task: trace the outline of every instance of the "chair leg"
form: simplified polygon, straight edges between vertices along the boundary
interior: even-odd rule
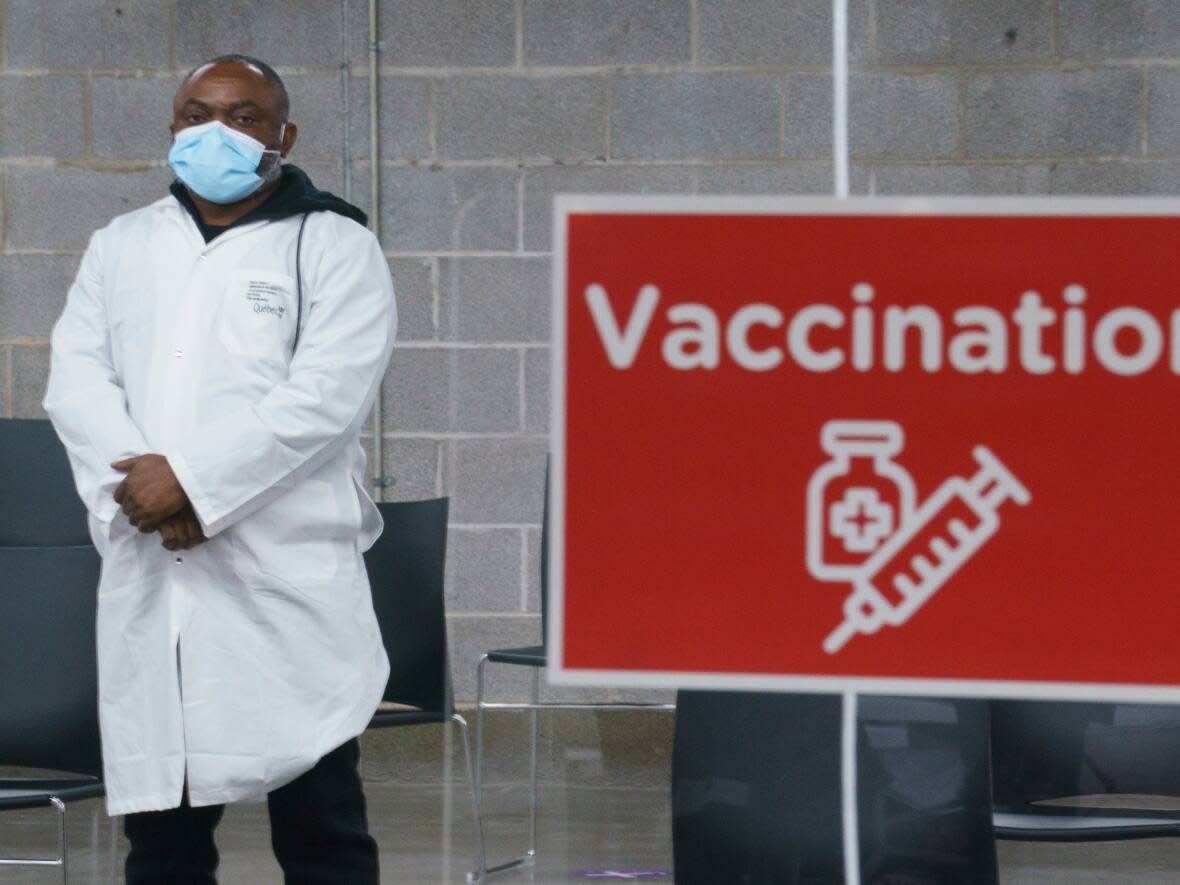
[[[474,823],[476,847],[475,872],[468,875],[468,881],[480,885],[486,882],[487,875],[485,850],[483,842],[482,821],[478,787],[475,775],[476,770],[472,758],[471,744],[466,720],[459,713],[453,713],[451,718],[459,726],[463,743],[468,784],[470,789]]]
[[[540,668],[533,668],[532,691],[531,728],[529,802],[529,839],[526,857],[535,859],[537,842],[538,775],[538,747],[539,739],[538,716]]]
[[[475,705],[475,757],[474,780],[477,796],[482,797],[483,716],[483,698],[485,681],[485,670],[488,657],[485,653],[480,659],[477,668],[477,679]]]
[[[68,885],[68,852],[66,826],[66,818],[67,808],[65,802],[56,797],[52,797],[50,801],[58,812],[59,830],[59,838],[58,843],[63,885]]]
[[[111,885],[117,885],[118,871],[118,833],[120,817],[109,817],[110,827],[110,879]]]

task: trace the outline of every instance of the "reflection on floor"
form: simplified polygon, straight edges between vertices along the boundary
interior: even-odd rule
[[[542,729],[540,852],[535,866],[495,877],[495,885],[613,881],[609,879],[578,879],[573,873],[588,870],[671,870],[668,763],[671,740],[671,717],[651,713],[594,715],[579,713],[563,720],[553,717]],[[460,884],[471,865],[474,842],[460,750],[429,727],[372,733],[365,738],[363,763],[372,827],[382,849],[383,881],[400,885]],[[1170,885],[1180,882],[1180,838],[1089,844],[999,843],[1003,885]],[[527,744],[524,716],[505,714],[490,721],[485,799],[486,837],[491,861],[502,861],[524,849],[527,825],[526,795],[520,782]],[[221,881],[230,885],[277,885],[282,880],[269,848],[265,804],[231,806],[217,834],[222,854]],[[68,815],[72,885],[102,885],[109,882],[109,825],[99,801],[71,804]],[[0,814],[0,856],[54,852],[56,836],[54,812],[38,810]],[[38,885],[61,882],[58,870],[0,868],[1,885]]]

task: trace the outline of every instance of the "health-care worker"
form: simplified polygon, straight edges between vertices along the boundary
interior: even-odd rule
[[[288,883],[378,884],[377,847],[368,832],[356,741],[379,703],[389,673],[361,556],[383,528],[365,488],[366,467],[359,436],[391,354],[397,319],[388,266],[360,210],[313,186],[303,171],[280,163],[296,143],[285,87],[270,66],[245,56],[223,56],[192,71],[175,94],[169,162],[177,177],[169,195],[94,232],[53,334],[50,378],[44,405],[66,448],[103,565],[98,597],[99,704],[108,811],[125,817],[127,885],[215,883],[218,857],[212,834],[227,802],[268,797],[273,846]]]

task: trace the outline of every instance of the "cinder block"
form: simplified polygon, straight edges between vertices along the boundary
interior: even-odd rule
[[[1180,6],[1171,0],[1059,0],[1058,52],[1064,58],[1093,60],[1157,58],[1172,61],[1180,52]]]
[[[8,244],[15,249],[84,250],[92,231],[108,223],[114,216],[142,207],[166,195],[172,172],[166,168],[132,172],[90,170],[60,167],[12,167],[7,169],[8,223]]]
[[[1051,57],[1052,0],[895,0],[877,7],[877,61],[889,64],[949,64],[1023,62],[1043,60]]]
[[[1140,79],[1136,70],[1110,69],[976,74],[968,81],[965,142],[968,154],[977,157],[1089,156],[1136,155],[1139,149]]]
[[[81,157],[86,154],[84,118],[84,93],[82,80],[76,77],[49,75],[0,77],[0,156],[17,157],[39,156],[61,158]]]
[[[398,341],[428,341],[437,338],[434,315],[436,298],[433,268],[436,259],[426,258],[399,258],[390,261],[398,313]]]
[[[339,164],[342,156],[345,120],[340,78],[336,75],[292,74],[283,76],[291,98],[291,119],[299,125],[299,141],[292,155],[293,161],[301,163],[323,161]],[[383,160],[427,159],[430,155],[429,117],[430,111],[430,84],[426,78],[387,76],[379,78],[379,90],[381,150]],[[354,161],[368,161],[370,148],[369,117],[369,82],[366,76],[355,76],[350,79],[348,116],[349,152]]]
[[[602,78],[558,77],[485,76],[448,78],[437,83],[437,136],[439,156],[445,159],[544,159],[575,161],[606,157],[606,83]]]
[[[688,63],[691,57],[690,34],[690,3],[686,0],[597,0],[593,4],[581,0],[525,0],[523,8],[523,49],[525,65],[615,65]]]
[[[529,168],[524,173],[524,250],[529,251],[547,251],[551,244],[553,196],[558,193],[687,193],[692,191],[694,179],[692,169],[685,167],[650,165],[636,166],[611,166],[572,167],[558,166]]]
[[[515,12],[513,0],[480,0],[474,3],[469,0],[384,0],[380,8],[383,43],[382,64],[403,67],[485,67],[512,66],[515,61]]]
[[[610,155],[622,159],[760,159],[782,156],[779,133],[781,78],[769,75],[683,73],[621,76],[613,80],[612,93]]]
[[[448,442],[450,467],[447,488],[452,497],[452,520],[461,523],[499,523],[540,525],[542,509],[542,493],[547,440],[519,439],[455,439]]]
[[[711,65],[771,65],[830,64],[832,41],[831,4],[817,0],[700,0],[698,46],[700,63]],[[870,62],[871,34],[869,0],[852,0],[849,4],[849,58],[854,63]]]
[[[541,546],[542,530],[538,528],[525,529],[526,605],[527,612],[541,613]]]
[[[451,399],[451,430],[474,433],[491,432],[517,432],[521,427],[519,357],[516,351],[508,349],[457,349],[449,352],[452,382]]]
[[[180,77],[169,75],[164,77],[94,77],[91,86],[91,124],[95,155],[111,159],[166,160],[171,140],[169,127],[173,120],[173,99],[180,82]]]
[[[448,615],[448,647],[454,683],[455,700],[460,703],[473,701],[475,696],[477,664],[481,656],[491,649],[517,647],[540,644],[540,617],[532,615],[472,615],[459,613]],[[521,701],[528,700],[532,675],[531,668],[511,666],[493,666],[488,669],[485,690],[485,699],[497,701]]]
[[[50,350],[48,346],[25,346],[13,345],[12,350],[12,415],[17,418],[45,418],[46,415],[41,405],[45,392],[49,369]]]
[[[954,155],[959,142],[958,93],[954,76],[946,74],[905,74],[889,72],[860,72],[851,74],[849,80],[849,142],[851,155],[861,157],[933,158]],[[792,158],[830,157],[832,148],[832,80],[827,74],[798,74],[789,76],[787,81],[786,152]]]
[[[340,4],[329,2],[299,3],[255,3],[248,0],[176,0],[176,56],[178,65],[186,70],[213,57],[230,53],[242,53],[257,57],[275,67],[337,67],[340,61],[342,16]],[[354,14],[350,16],[358,26],[364,23]],[[161,38],[168,31],[160,30]]]
[[[77,256],[45,254],[0,254],[0,340],[19,338],[48,339],[53,326],[65,305],[66,295],[76,273],[79,260]]]
[[[341,159],[345,124],[350,125],[350,138],[355,138],[354,132],[358,127],[356,121],[362,109],[367,120],[367,100],[357,102],[354,96],[360,90],[354,89],[350,97],[350,120],[344,120],[341,82],[339,77],[325,74],[290,74],[283,77],[290,99],[290,118],[298,127],[298,140],[289,157],[295,163],[319,162],[339,163]],[[367,133],[364,137],[364,148],[367,153]]]
[[[440,333],[442,340],[472,342],[547,342],[550,335],[550,262],[544,258],[487,257],[483,258],[439,259]]]
[[[770,165],[706,166],[697,168],[698,184],[697,190],[704,194],[829,194],[833,191],[833,174],[831,162],[807,161]]]
[[[941,195],[1002,194],[1044,194],[1049,192],[1050,179],[1048,166],[1031,164],[1009,165],[921,165],[891,164],[869,167],[861,170],[864,174],[864,191],[876,194],[920,194]]]
[[[442,456],[442,443],[438,440],[418,438],[399,438],[386,436],[383,441],[385,473],[394,483],[386,489],[385,499],[392,501],[417,500],[437,497],[439,493],[438,479],[439,467]],[[388,390],[389,386],[398,384],[398,378],[393,376],[387,380],[387,396],[391,395]],[[372,464],[371,445],[370,441],[370,464]]]
[[[1180,71],[1156,69],[1149,72],[1148,80],[1147,151],[1149,155],[1161,156],[1175,156],[1180,153]]]
[[[382,161],[424,159],[431,156],[429,125],[430,109],[430,82],[425,77],[380,77],[379,91]],[[354,156],[368,157],[369,147],[367,79],[354,81],[353,117],[356,122],[352,138]]]
[[[521,607],[522,575],[522,539],[520,529],[485,529],[453,528],[448,535],[446,584],[446,603],[448,612],[519,612]]]
[[[517,172],[511,169],[471,167],[434,168],[412,167],[382,169],[382,242],[386,248],[394,251],[427,252],[464,250],[483,251],[512,251],[517,247]]]
[[[1097,195],[1163,195],[1174,196],[1180,193],[1180,167],[1173,163],[1136,163],[1116,162],[1067,163],[1055,164],[1052,177],[1052,192],[1058,194]]]
[[[170,5],[153,0],[57,0],[49,4],[41,0],[8,0],[4,13],[3,32],[6,50],[6,64],[9,69],[114,69],[165,68],[169,66]]]
[[[385,393],[385,423],[390,432],[514,432],[520,429],[518,361],[515,351],[507,349],[476,349],[397,347],[394,352]]]
[[[525,420],[525,431],[529,433],[548,433],[550,422],[550,399],[551,353],[548,347],[543,348],[529,348],[525,353],[524,380]]]

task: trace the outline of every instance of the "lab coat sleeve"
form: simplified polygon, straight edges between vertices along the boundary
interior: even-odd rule
[[[112,462],[149,451],[143,434],[128,413],[125,393],[112,359],[109,327],[103,285],[103,231],[93,234],[75,280],[67,295],[66,305],[52,332],[50,372],[43,406],[67,450],[78,492],[87,509],[108,530],[121,509],[112,496],[125,475],[109,466]]]
[[[337,242],[327,242],[316,267],[304,267],[305,322],[286,378],[257,403],[229,413],[199,427],[166,456],[209,538],[276,499],[354,440],[373,403],[391,354],[397,319],[390,271],[375,237],[360,226],[344,231]]]

